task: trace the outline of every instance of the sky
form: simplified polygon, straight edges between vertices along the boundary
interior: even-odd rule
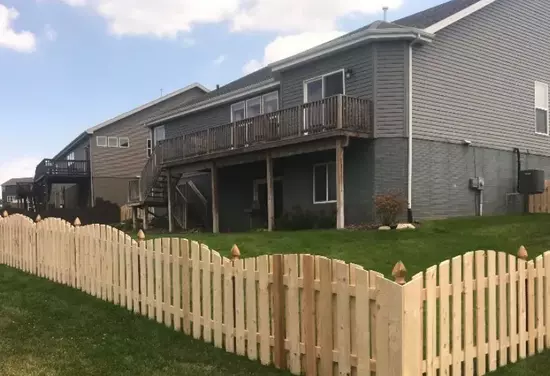
[[[319,44],[374,21],[383,18],[382,7],[389,6],[388,19],[394,20],[438,4],[445,0],[125,0],[0,0],[0,184],[13,177],[33,176],[35,167],[42,159],[52,157],[85,129],[194,82],[198,82],[210,88],[230,82],[265,65]]]

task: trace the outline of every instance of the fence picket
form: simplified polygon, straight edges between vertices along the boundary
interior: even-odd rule
[[[212,343],[212,306],[211,271],[212,266],[211,263],[211,250],[206,246],[201,244],[201,254],[202,276],[202,301],[203,323],[203,340],[208,343]]]
[[[234,285],[235,306],[234,310],[235,330],[236,354],[239,355],[246,355],[246,346],[245,323],[245,317],[244,274],[244,269],[243,260],[238,259],[233,261],[234,265],[234,276],[235,280]]]
[[[140,302],[139,307],[139,311],[142,316],[147,316],[149,306],[148,302],[147,285],[147,265],[148,249],[148,245],[152,247],[154,243],[150,243],[143,240],[138,242],[139,250],[139,258],[138,262],[139,270],[138,282],[139,286],[139,298]]]
[[[473,258],[473,252],[468,252],[463,257],[463,269],[464,291],[464,376],[474,376],[474,357],[475,359],[474,332],[475,328],[474,323],[474,305]]]
[[[509,339],[507,332],[509,325],[507,318],[507,312],[506,307],[508,307],[507,298],[507,270],[506,266],[507,256],[504,252],[498,252],[498,270],[499,292],[498,306],[499,318],[499,343],[500,347],[499,356],[499,366],[505,366],[508,362],[508,345]]]
[[[475,264],[476,286],[476,306],[477,332],[476,336],[477,358],[477,375],[481,376],[486,374],[487,370],[486,361],[487,348],[486,335],[486,323],[485,316],[486,312],[485,287],[485,259],[486,255],[484,251],[475,251]]]
[[[181,278],[182,284],[181,288],[182,318],[182,325],[184,333],[188,335],[191,333],[190,299],[190,270],[189,247],[189,241],[186,239],[181,239],[180,242],[180,248],[182,257],[181,260]]]
[[[497,277],[496,268],[496,253],[493,251],[487,251],[487,274],[488,296],[488,316],[487,320],[488,326],[488,358],[489,360],[488,365],[489,371],[494,371],[497,367],[497,354],[498,350],[497,333],[497,302],[496,275]]]
[[[154,250],[155,283],[155,309],[156,315],[155,315],[157,323],[162,323],[163,321],[162,301],[163,297],[162,288],[163,284],[162,283],[162,239],[158,238],[160,239],[155,239],[154,244],[155,249]]]
[[[260,337],[259,348],[259,356],[262,364],[267,365],[271,363],[270,325],[270,313],[269,278],[269,257],[265,255],[257,258],[257,268],[259,277],[258,286],[258,325]]]
[[[349,265],[340,261],[336,261],[334,270],[335,274],[336,287],[337,295],[336,299],[337,305],[337,309],[336,313],[338,333],[338,340],[337,344],[338,348],[338,366],[339,374],[343,375],[347,375],[351,373],[350,354],[350,313],[349,280]]]
[[[155,261],[155,244],[156,240],[147,240],[146,263],[146,289],[147,299],[146,303],[147,309],[147,317],[150,319],[155,319],[155,271],[154,267]]]
[[[519,359],[525,359],[527,355],[526,347],[527,343],[527,328],[526,321],[527,317],[526,306],[527,302],[526,291],[526,285],[527,281],[526,276],[526,262],[523,260],[518,260],[517,268],[519,277],[518,280],[518,306],[519,310],[518,314],[519,352]]]
[[[212,251],[213,291],[213,315],[214,325],[213,329],[214,333],[214,345],[218,348],[223,348],[223,291],[222,286],[223,286],[222,263],[221,265],[222,260],[220,255],[217,251]]]
[[[198,242],[194,241],[191,244],[191,256],[190,256],[192,268],[191,274],[192,274],[191,294],[192,296],[192,308],[193,336],[196,340],[201,338],[201,303],[200,296],[201,298],[200,279],[201,274],[200,263],[200,253],[199,248],[200,246]]]
[[[534,261],[530,260],[527,265],[528,267],[528,278],[527,295],[528,303],[527,301],[528,331],[528,355],[531,356],[536,354],[536,340],[535,315],[536,311],[535,300],[535,285],[536,273]]]
[[[171,285],[171,240],[168,238],[162,238],[163,256],[162,260],[163,264],[163,305],[162,303],[163,311],[163,321],[165,325],[169,327],[172,326],[172,309],[171,298],[172,294]]]
[[[452,337],[452,372],[453,376],[462,376],[462,358],[463,354],[462,343],[462,297],[462,256],[458,256],[452,259]]]
[[[539,353],[543,351],[545,347],[544,342],[545,341],[544,336],[544,309],[545,311],[544,302],[544,278],[543,259],[543,255],[536,257],[536,292],[535,296],[536,298],[536,319],[535,323],[537,336],[537,352]]]
[[[544,304],[545,310],[545,328],[546,348],[550,350],[550,307],[550,290],[550,251],[547,251],[544,255],[545,284]]]
[[[510,362],[514,363],[517,361],[518,353],[518,345],[519,341],[518,334],[518,306],[517,301],[518,287],[517,280],[518,276],[517,271],[517,258],[510,254],[508,257],[509,291],[509,307],[508,311],[510,328],[509,329],[510,336],[509,353],[509,358]]]
[[[256,258],[250,258],[245,260],[246,280],[246,319],[247,341],[247,354],[249,359],[253,360],[257,360],[258,356],[257,329],[257,292],[256,269]]]
[[[235,334],[234,311],[234,300],[233,271],[233,263],[228,259],[224,257],[223,260],[224,288],[224,321],[225,343],[225,350],[231,353],[235,353]]]
[[[450,350],[449,346],[450,328],[450,322],[449,318],[450,314],[449,302],[450,282],[450,272],[449,261],[444,261],[439,266],[440,305],[440,328],[439,332],[440,340],[439,352],[440,364],[440,376],[450,376]]]
[[[333,322],[332,299],[333,299],[332,286],[332,264],[330,260],[324,257],[319,257],[319,273],[320,283],[319,306],[319,317],[320,329],[317,335],[320,339],[321,357],[319,371],[320,369],[321,376],[332,375],[333,371],[333,329],[332,331]]]
[[[370,283],[369,272],[362,269],[356,271],[356,321],[357,325],[356,329],[357,333],[357,375],[371,375],[370,332]]]
[[[426,370],[427,376],[437,376],[437,371],[436,361],[437,355],[437,311],[437,299],[436,295],[437,277],[437,265],[427,269],[425,276],[426,282],[426,335],[427,339],[426,344]]]
[[[176,238],[171,238],[172,260],[172,280],[171,285],[173,289],[173,311],[174,329],[179,332],[182,328],[182,319],[181,296],[181,281],[180,277],[181,267],[181,257],[180,240]]]
[[[285,274],[288,280],[286,299],[286,313],[287,317],[286,324],[286,337],[288,341],[288,347],[289,369],[294,374],[301,374],[301,369],[300,335],[300,327],[299,322],[300,318],[299,305],[299,294],[298,279],[299,275],[298,266],[298,260],[297,255],[285,255],[284,258]]]

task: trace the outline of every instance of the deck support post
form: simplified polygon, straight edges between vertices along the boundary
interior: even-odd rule
[[[138,209],[136,206],[134,206],[130,209],[132,209],[132,226],[134,231],[137,231],[138,229],[137,223]]]
[[[345,227],[344,195],[344,157],[343,140],[339,139],[336,142],[336,190],[337,206],[337,229],[344,229]]]
[[[218,201],[219,197],[218,192],[218,177],[217,168],[215,162],[212,162],[211,169],[211,181],[212,203],[212,227],[213,233],[219,233],[219,210],[218,205],[219,205]]]
[[[173,216],[173,182],[172,177],[171,170],[168,170],[167,173],[167,203],[168,219],[169,233],[173,233],[174,229]]]
[[[148,230],[148,223],[149,211],[149,207],[146,205],[144,205],[143,208],[143,223],[142,228],[144,231]]]
[[[274,211],[274,205],[273,182],[273,162],[271,154],[267,152],[266,161],[266,174],[267,196],[267,202],[268,224],[268,231],[273,231],[274,229],[275,216]]]

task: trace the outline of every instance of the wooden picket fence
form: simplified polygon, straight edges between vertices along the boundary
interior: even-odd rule
[[[340,261],[312,255],[268,255],[240,260],[237,246],[232,250],[234,259],[229,259],[199,243],[177,238],[134,241],[127,235],[111,227],[102,225],[74,226],[62,220],[50,218],[35,222],[20,214],[0,218],[0,263],[79,289],[91,295],[121,306],[227,351],[299,374],[314,375],[378,375],[382,376],[449,375],[479,376],[550,348],[550,251],[528,262],[525,249],[521,247],[519,257],[492,251],[470,252],[432,267],[405,282],[405,266],[398,262],[393,272],[396,281],[387,280],[382,274]]]
[[[529,213],[550,213],[550,181],[546,180],[545,183],[545,191],[539,194],[529,195],[528,202],[528,209]]]

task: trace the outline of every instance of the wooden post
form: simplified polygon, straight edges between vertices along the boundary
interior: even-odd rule
[[[343,127],[343,98],[342,94],[339,94],[337,97],[337,114],[336,112],[337,118],[336,120],[337,124],[337,129],[342,129]]]
[[[273,262],[272,266],[273,280],[272,288],[273,300],[273,309],[272,313],[273,317],[273,334],[274,338],[273,357],[274,366],[279,369],[286,369],[287,361],[285,346],[286,333],[285,314],[285,300],[284,296],[285,292],[285,288],[283,276],[284,275],[283,262],[283,255],[273,255]]]
[[[5,209],[2,215],[4,218],[8,217],[9,213],[8,215],[7,209],[6,211]]]
[[[132,224],[134,232],[136,229],[137,231],[137,221],[138,211],[137,207],[132,207]]]
[[[149,206],[145,205],[143,207],[143,223],[142,228],[145,232],[148,228],[148,218],[149,212],[148,207]]]
[[[38,214],[35,220],[36,223],[38,223],[42,221],[42,219],[40,215]]]
[[[237,308],[236,293],[235,262],[240,260],[241,253],[237,245],[235,243],[231,250],[232,261],[233,271],[232,281],[233,291],[233,328],[237,328],[237,313],[238,315]],[[235,335],[233,339],[233,343],[234,349],[237,349],[237,336]],[[243,312],[239,313],[243,315]]]
[[[168,219],[169,233],[172,233],[174,231],[173,216],[173,207],[172,209],[173,201],[173,184],[171,170],[168,170],[167,173],[167,201]]]
[[[343,142],[340,138],[336,142],[336,178],[337,212],[337,229],[345,229],[345,221],[344,198],[344,159]]]
[[[212,225],[213,233],[219,233],[219,213],[218,204],[219,206],[218,199],[218,182],[217,169],[214,161],[211,167],[211,180],[212,202],[212,219],[213,223]]]
[[[525,283],[525,313],[526,311],[525,320],[525,327],[528,332],[529,329],[529,308],[530,310],[529,303],[529,278],[526,278]],[[518,258],[526,262],[528,261],[528,253],[525,247],[522,245],[519,249],[517,255]],[[521,346],[526,346],[526,344],[522,342]],[[518,316],[518,321],[519,319],[519,314]],[[518,326],[519,328],[519,324],[518,322]]]
[[[274,227],[275,218],[274,209],[274,204],[273,181],[273,163],[272,158],[270,153],[267,153],[266,160],[266,174],[267,196],[267,201],[268,223],[268,231],[273,231]]]
[[[406,278],[407,270],[405,266],[402,262],[403,261],[399,261],[394,267],[392,271],[392,275],[394,278],[396,283],[400,285],[405,285],[406,283]]]

